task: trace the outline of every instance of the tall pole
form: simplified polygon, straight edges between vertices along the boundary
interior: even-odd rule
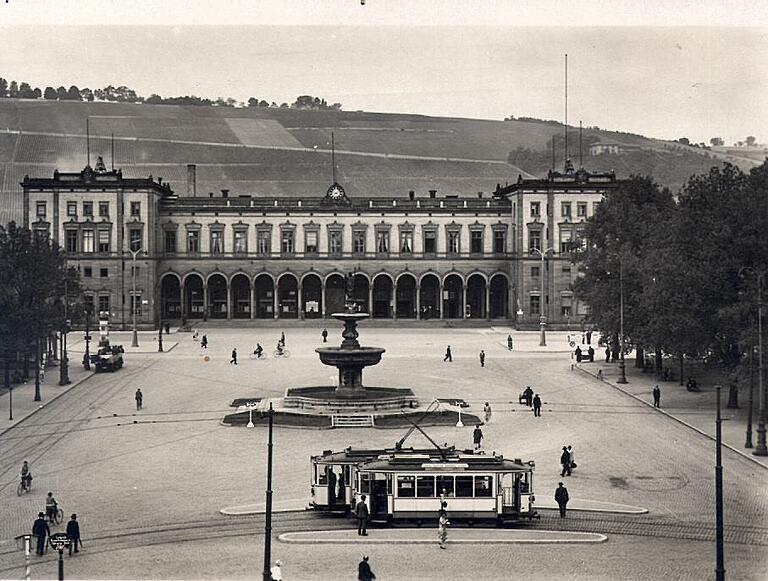
[[[67,266],[65,281],[64,304],[64,326],[62,332],[62,354],[60,364],[60,374],[59,385],[68,385],[70,382],[68,371],[67,341],[68,309],[68,280],[69,270]],[[36,395],[35,401],[40,401],[39,394]]]
[[[752,426],[753,404],[754,382],[754,365],[753,361],[754,351],[754,345],[750,344],[749,367],[750,378],[749,379],[749,390],[748,411],[746,435],[745,448],[753,448],[752,435]]]
[[[545,254],[541,251],[541,291],[542,289],[540,300],[540,346],[546,346],[546,318],[544,312],[544,304],[546,295],[545,274],[545,269],[546,265],[545,260]]]
[[[140,250],[141,249],[134,250],[130,250],[132,257],[132,297],[130,302],[131,306],[132,328],[132,347],[139,347],[138,337],[136,323],[136,257]]]
[[[763,327],[762,329],[763,315],[762,288],[765,272],[756,273],[758,281],[758,381],[759,411],[757,433],[757,445],[752,455],[761,456],[768,456],[768,450],[766,446],[766,394],[764,388],[763,349]]]
[[[271,581],[271,573],[270,569],[271,561],[271,531],[272,509],[272,468],[273,446],[273,410],[272,403],[270,403],[269,412],[268,435],[267,475],[266,505],[265,522],[264,568],[263,569],[263,581]]]
[[[90,333],[90,317],[91,313],[90,308],[85,308],[85,352],[83,362],[84,369],[89,371],[91,370],[90,359],[90,351],[89,346],[91,338]]]
[[[617,379],[617,383],[622,384],[628,383],[625,372],[624,335],[624,304],[623,281],[623,262],[620,258],[620,350],[619,373],[619,378]]]
[[[568,137],[567,133],[568,129],[568,56],[566,52],[565,57],[565,113],[564,134],[565,162],[564,167],[567,166],[568,154]]]
[[[58,551],[59,555],[58,564],[58,581],[64,581],[64,570],[63,549],[59,549]]]
[[[38,336],[36,339],[35,368],[35,401],[41,401],[40,392],[40,362],[41,358],[40,349],[40,339]]]
[[[715,571],[716,577],[716,581],[725,581],[724,554],[723,521],[723,495],[722,480],[721,435],[720,394],[720,386],[718,385],[716,389],[717,394],[716,437],[716,458],[715,475],[716,497],[716,567]]]
[[[25,562],[25,578],[27,581],[31,579],[30,561],[31,543],[31,535],[25,535],[24,540]]]

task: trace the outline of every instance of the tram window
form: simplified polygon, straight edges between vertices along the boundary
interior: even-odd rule
[[[368,474],[360,474],[360,494],[370,494],[371,490],[371,476]]]
[[[328,467],[326,466],[321,466],[319,470],[317,471],[319,472],[318,477],[318,484],[323,485],[327,485],[328,483],[327,472]]]
[[[397,476],[397,492],[398,497],[403,498],[411,498],[415,497],[415,476]]]
[[[475,476],[475,497],[492,497],[492,477],[488,475],[486,476]]]
[[[435,497],[435,476],[417,476],[417,496],[421,498],[426,497]]]
[[[453,497],[454,495],[454,476],[448,476],[442,475],[436,477],[436,485],[438,496]]]
[[[528,475],[529,474],[525,473],[521,476],[521,493],[528,493],[530,492],[529,485]]]
[[[456,497],[473,498],[473,476],[456,476],[455,483]]]

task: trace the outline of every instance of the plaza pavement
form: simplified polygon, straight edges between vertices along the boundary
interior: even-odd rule
[[[0,577],[20,577],[24,558],[12,550],[9,539],[29,528],[47,490],[54,491],[66,514],[77,511],[87,550],[67,563],[76,578],[254,578],[259,576],[261,540],[256,529],[252,537],[98,551],[100,537],[120,530],[229,517],[220,516],[220,508],[258,503],[264,498],[266,430],[220,426],[233,398],[246,396],[279,397],[287,387],[323,383],[333,372],[320,363],[313,349],[321,344],[320,327],[286,329],[290,360],[252,361],[247,356],[258,340],[269,352],[279,336],[279,329],[204,329],[211,345],[205,354],[190,333],[171,334],[179,344],[172,352],[126,354],[126,367],[114,374],[99,374],[82,383],[0,438]],[[463,397],[478,413],[486,400],[494,407],[493,419],[485,428],[485,449],[536,461],[535,493],[540,499],[552,495],[559,479],[560,446],[573,444],[579,469],[564,479],[573,498],[645,507],[650,515],[693,526],[714,523],[713,446],[710,440],[571,366],[565,333],[548,333],[549,347],[538,348],[538,333],[513,333],[516,350],[506,350],[508,328],[464,329],[377,329],[363,322],[360,342],[387,348],[381,364],[364,372],[367,385],[411,386],[422,399]],[[404,550],[382,545],[370,549],[374,570],[383,578],[509,578],[507,567],[537,579],[652,579],[657,578],[704,579],[713,568],[714,546],[709,542],[610,535],[607,542],[583,548],[463,546],[436,553],[431,545]],[[398,430],[344,429],[318,431],[275,428],[275,508],[288,508],[309,500],[309,456],[325,449],[392,445],[403,433]],[[726,525],[764,526],[768,510],[764,469],[751,461],[727,450],[724,454]],[[287,560],[286,579],[350,578],[361,549],[331,545],[291,545],[274,541],[273,555]],[[763,547],[728,544],[725,555],[734,578],[761,579],[767,562]],[[429,428],[434,440],[469,448],[473,426]],[[29,454],[36,479],[34,492],[19,498],[14,494],[19,464]],[[530,383],[544,400],[542,418],[535,418],[516,397]],[[33,567],[33,577],[52,575],[56,563],[47,557]],[[132,396],[138,386],[145,393],[144,409],[137,414]],[[239,366],[228,365],[230,351],[236,346],[240,354]],[[454,363],[442,363],[445,346],[452,344]],[[330,344],[340,342],[340,331],[329,324]],[[487,351],[486,368],[478,366],[479,349]],[[427,445],[416,433],[409,443]]]

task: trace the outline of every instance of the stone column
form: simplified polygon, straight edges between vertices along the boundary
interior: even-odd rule
[[[273,286],[273,318],[276,319],[278,318],[278,310],[279,306],[278,295],[278,285],[277,280]]]
[[[304,318],[303,304],[302,281],[303,280],[299,279],[297,285],[297,315],[298,319],[303,320]]]
[[[371,281],[369,285],[368,300],[368,308],[371,319],[373,316],[373,281]]]
[[[443,296],[444,288],[442,282],[439,285],[438,303],[439,317],[440,321],[444,319],[444,301]]]
[[[421,319],[421,311],[420,290],[420,284],[417,283],[416,288],[416,319],[419,320]]]
[[[485,286],[485,318],[490,321],[491,320],[490,301],[490,281]]]
[[[461,307],[462,311],[461,316],[462,319],[466,319],[467,307],[467,285],[465,281],[462,286],[462,303]]]
[[[227,310],[227,320],[232,319],[232,288],[231,281],[227,283],[227,304],[226,306]]]
[[[208,285],[207,281],[204,281],[203,290],[203,320],[207,319],[209,314],[208,311]]]
[[[321,319],[325,319],[326,317],[327,304],[326,289],[325,279],[321,278],[321,302],[320,309]]]
[[[255,301],[255,284],[251,281],[249,281],[250,287],[250,310],[249,315],[250,319],[255,319],[255,312],[256,308]]]

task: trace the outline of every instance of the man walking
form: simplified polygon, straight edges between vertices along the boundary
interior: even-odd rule
[[[205,349],[209,348],[208,347],[208,342],[207,335],[203,335],[201,341],[201,347]]]
[[[562,482],[559,482],[559,486],[556,490],[554,497],[559,507],[560,515],[561,519],[566,517],[566,506],[569,500],[569,497],[567,489]]]
[[[67,523],[66,533],[69,543],[69,556],[71,556],[74,548],[75,553],[79,552],[79,548],[82,544],[80,537],[80,532],[79,525],[76,514],[71,514],[71,520]]]
[[[358,581],[372,581],[376,579],[376,575],[373,573],[369,564],[369,556],[363,556],[362,560],[358,566]]]
[[[528,407],[532,407],[532,401],[534,393],[531,387],[527,385],[523,393],[524,398]]]
[[[322,331],[321,335],[323,339],[323,342],[326,343],[327,341],[328,332],[326,328],[325,327]]]
[[[237,351],[235,347],[232,351],[231,356],[230,364],[238,365],[237,364]]]
[[[479,355],[480,363],[481,367],[484,367],[485,359],[485,355],[484,350],[481,350]]]
[[[448,344],[444,358],[444,362],[452,362],[452,357],[451,348]]]
[[[369,511],[366,502],[366,495],[362,495],[360,500],[355,507],[355,513],[358,523],[358,535],[363,536],[367,536],[367,523],[369,515]]]
[[[561,478],[567,475],[569,476],[571,475],[570,460],[570,456],[566,446],[563,446],[561,455],[560,460],[562,467],[561,474]]]
[[[43,512],[39,512],[38,517],[34,522],[32,529],[32,534],[35,536],[37,541],[36,546],[36,554],[42,556],[45,552],[45,543],[47,536],[50,536],[50,529],[45,520]]]
[[[474,449],[478,451],[481,447],[481,443],[483,438],[483,434],[479,424],[477,424],[473,432]]]
[[[513,339],[511,335],[512,334],[509,334],[507,340],[508,350],[513,350]]]
[[[605,353],[605,362],[608,363],[610,362],[611,351],[609,346],[606,346]]]
[[[136,407],[137,411],[141,410],[143,406],[143,393],[142,393],[140,388],[137,388],[135,395]]]
[[[537,417],[541,417],[541,405],[542,403],[539,394],[535,394],[534,398],[533,399],[533,406],[534,416]]]
[[[576,360],[577,363],[581,363],[582,359],[582,351],[580,347],[581,346],[577,346],[575,350],[575,354]]]
[[[485,402],[484,408],[485,424],[489,424],[490,421],[492,416],[492,410],[491,406],[489,402]]]
[[[660,406],[660,399],[661,393],[659,385],[657,384],[654,388],[652,394],[653,392],[653,406],[657,408],[661,407]]]

